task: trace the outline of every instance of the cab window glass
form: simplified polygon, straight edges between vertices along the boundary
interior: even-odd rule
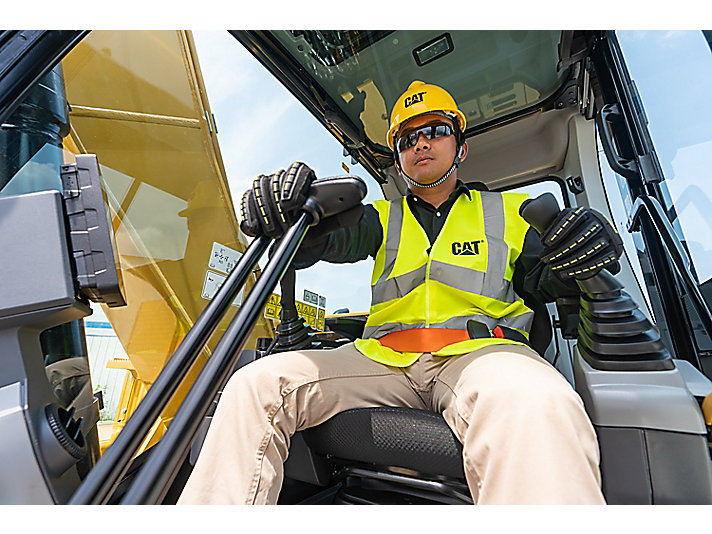
[[[709,305],[712,300],[712,189],[709,176],[712,159],[712,111],[706,103],[712,79],[712,58],[707,33],[696,31],[626,31],[617,34],[625,60],[640,102],[664,177],[660,187],[663,197],[663,203],[673,227],[690,258],[692,275],[697,278],[702,293]],[[697,345],[701,354],[710,354],[712,343],[687,295],[683,295],[682,300],[689,314]],[[657,298],[655,289],[649,288],[651,299]]]
[[[556,70],[561,32],[557,30],[459,31],[383,31],[343,31],[294,30],[272,32],[276,39],[330,97],[360,132],[373,143],[386,150],[389,113],[398,97],[412,80],[435,80],[450,92],[467,118],[469,128],[532,106],[553,94],[562,84],[568,73],[568,69]]]
[[[20,194],[49,189],[61,190],[60,165],[74,163],[77,154],[96,154],[121,266],[126,306],[113,308],[93,305],[93,316],[43,332],[43,346],[49,379],[59,375],[58,368],[68,354],[88,353],[88,371],[92,374],[89,393],[101,391],[106,405],[101,419],[114,419],[99,429],[98,443],[103,451],[115,437],[246,248],[247,240],[240,232],[192,35],[185,31],[93,31],[78,43],[57,66],[31,89],[22,104],[0,126],[0,195]],[[148,448],[160,438],[181,402],[244,299],[239,293],[183,382],[153,427],[141,450]],[[260,316],[245,346],[253,349],[258,337],[274,336],[273,322]],[[240,116],[232,116],[237,128],[253,133]],[[243,155],[247,152],[237,143],[234,151]],[[250,277],[245,292],[251,288],[256,277]]]
[[[699,283],[712,279],[712,183],[710,176],[712,165],[712,109],[706,104],[712,84],[712,54],[704,33],[697,31],[622,31],[617,34],[631,76],[638,90],[647,118],[648,126],[665,178],[661,186],[669,196],[667,206],[675,230],[691,256]]]
[[[535,198],[547,192],[554,194],[560,207],[564,208],[567,204],[564,200],[561,185],[556,181],[552,179],[544,179],[546,180],[539,181],[516,187],[510,189],[506,189],[506,192],[527,193],[531,198]]]
[[[380,186],[368,172],[345,156],[343,146],[249,51],[227,32],[198,31],[193,34],[200,59],[200,66],[212,110],[219,126],[218,137],[234,205],[238,207],[244,191],[252,187],[254,178],[260,174],[271,174],[290,165],[293,161],[302,161],[311,167],[319,178],[348,174],[357,175],[366,181],[368,192],[363,204],[384,198]],[[296,300],[317,307],[329,314],[346,307],[352,312],[366,312],[370,305],[370,282],[373,260],[370,258],[351,264],[333,264],[321,261],[307,269],[299,270],[296,275]],[[269,257],[265,254],[260,263],[265,266]],[[273,292],[282,293],[279,284]],[[267,312],[276,315],[276,311]]]
[[[652,280],[653,276],[647,256],[647,249],[639,232],[632,233],[627,230],[627,218],[633,203],[632,195],[625,178],[615,173],[611,168],[605,155],[599,136],[597,134],[597,152],[601,176],[603,181],[606,198],[612,217],[612,223],[622,239],[624,247],[624,253],[630,262],[638,285],[641,289],[649,310],[657,308],[651,306],[651,291],[655,292],[654,288],[646,285],[645,280]],[[658,322],[662,321],[662,317],[656,317]]]

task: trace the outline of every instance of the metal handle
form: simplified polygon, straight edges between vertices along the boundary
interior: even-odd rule
[[[623,121],[623,116],[619,109],[617,104],[606,104],[596,116],[596,122],[598,127],[603,148],[609,164],[612,170],[621,175],[630,179],[634,179],[638,177],[638,167],[636,161],[623,158],[617,151],[613,142],[614,138],[611,123]]]

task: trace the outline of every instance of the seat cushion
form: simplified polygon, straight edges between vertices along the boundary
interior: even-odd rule
[[[320,425],[303,431],[304,439],[314,452],[344,460],[407,468],[426,475],[442,475],[452,478],[464,478],[461,445],[440,414],[408,408],[378,407],[347,410],[337,415]]]

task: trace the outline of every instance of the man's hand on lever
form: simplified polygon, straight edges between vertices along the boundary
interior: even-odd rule
[[[286,170],[281,170],[271,175],[259,175],[253,182],[253,187],[244,193],[241,203],[241,212],[242,220],[240,224],[241,230],[248,236],[266,235],[272,238],[279,238],[287,231],[303,207],[308,195],[311,183],[316,179],[314,171],[304,163],[295,162]]]
[[[323,178],[319,180],[312,169],[302,162],[295,162],[286,171],[282,170],[269,176],[261,175],[254,180],[252,187],[244,193],[241,203],[241,219],[240,227],[245,234],[250,236],[265,235],[272,238],[280,238],[295,221],[304,208],[314,216],[315,224],[308,231],[295,258],[295,265],[300,269],[313,265],[320,257],[324,249],[329,234],[340,228],[354,226],[360,222],[364,208],[361,202],[366,193],[366,187],[360,178],[349,176]],[[317,202],[310,205],[307,200],[311,194],[315,197],[309,202]],[[343,182],[348,182],[345,187]]]
[[[593,276],[605,268],[614,275],[620,271],[619,259],[623,250],[622,239],[609,222],[601,213],[593,209],[584,207],[563,209],[541,238],[545,249],[540,259],[551,266],[552,271],[564,280],[573,278],[583,280]]]
[[[555,197],[548,193],[524,203],[520,209],[520,213],[540,234],[544,249],[540,255],[541,260],[550,266],[551,270],[563,280],[582,280],[590,278],[605,268],[614,275],[620,271],[619,259],[623,251],[622,239],[606,218],[599,212],[593,209],[584,207],[566,208],[560,211]]]

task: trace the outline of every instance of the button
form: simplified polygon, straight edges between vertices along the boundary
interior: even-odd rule
[[[440,217],[439,216],[441,215],[439,211],[437,213],[436,211],[436,216]]]

